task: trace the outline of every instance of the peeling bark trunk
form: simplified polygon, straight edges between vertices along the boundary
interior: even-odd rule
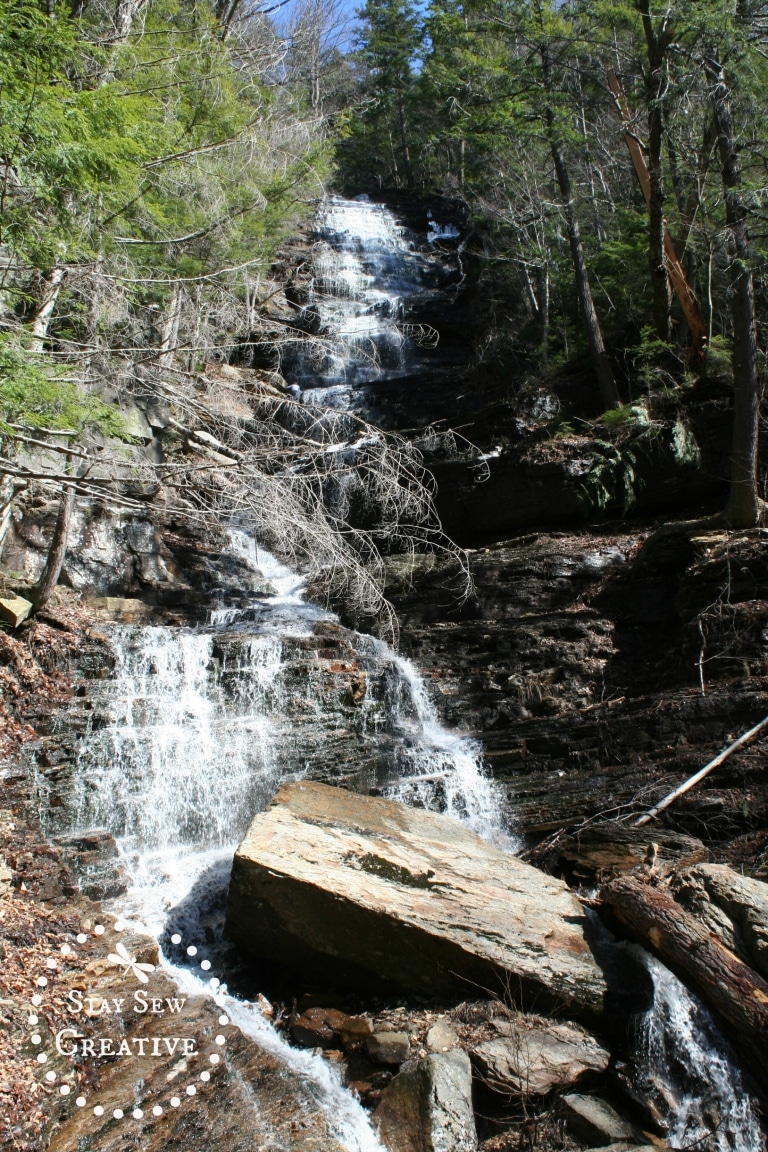
[[[55,267],[43,276],[39,302],[32,321],[32,351],[42,352],[50,322],[66,272],[62,267]]]
[[[630,933],[673,970],[684,983],[695,991],[714,1013],[756,1075],[763,1074],[765,1054],[768,1049],[768,982],[726,948],[697,920],[677,903],[666,890],[651,887],[635,877],[625,876],[610,882],[600,893],[601,901]]]
[[[1,557],[8,530],[10,526],[13,512],[13,501],[16,495],[27,487],[27,482],[13,476],[0,474],[0,555]]]
[[[146,0],[118,0],[116,5],[114,18],[115,40],[119,42],[125,41],[131,33],[134,21],[145,5]]]
[[[762,508],[757,489],[759,394],[758,356],[753,275],[751,270],[747,209],[741,189],[742,180],[729,87],[717,50],[712,50],[704,61],[721,162],[727,226],[730,234],[730,307],[733,333],[734,419],[733,445],[731,460],[730,496],[726,514],[730,526],[742,529],[755,526],[760,520]]]
[[[169,304],[168,313],[161,333],[161,353],[158,363],[161,368],[172,367],[178,342],[178,334],[180,322],[183,293],[181,286],[175,285]]]
[[[701,314],[696,298],[683,268],[665,223],[663,233],[663,242],[668,278],[673,284],[691,333],[693,359],[700,359],[707,344],[707,326]],[[614,95],[625,126],[625,140],[649,210],[651,203],[651,182],[643,148],[631,128],[632,118],[615,71],[610,67],[607,74],[609,86]]]
[[[654,29],[649,0],[639,0],[638,6],[642,19],[647,48],[649,71],[646,81],[648,110],[649,234],[649,261],[653,298],[652,312],[655,332],[658,338],[666,342],[670,339],[671,293],[665,255],[665,192],[663,176],[664,107],[666,84],[665,56],[671,39],[665,18],[658,35]]]
[[[53,536],[44,568],[37,583],[30,593],[30,598],[36,610],[44,606],[50,598],[59,579],[66,554],[75,497],[74,484],[66,484],[62,490],[57,518]]]

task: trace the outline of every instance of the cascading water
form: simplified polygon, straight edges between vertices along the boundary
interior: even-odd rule
[[[668,1128],[667,1139],[670,1147],[676,1149],[698,1148],[703,1152],[764,1152],[765,1141],[748,1096],[744,1090],[741,1074],[716,1026],[704,1007],[669,970],[644,950],[632,946],[632,952],[648,970],[653,986],[653,1003],[638,1025],[634,1057],[635,1083],[639,1091],[652,1102]]]
[[[442,725],[424,681],[413,664],[377,640],[372,647],[393,665],[388,687],[387,714],[398,739],[395,769],[399,776],[384,789],[387,795],[404,803],[432,809],[438,808],[446,814],[465,823],[480,835],[510,852],[515,846],[503,814],[499,790],[482,768],[482,749],[477,742]]]
[[[426,339],[423,330],[417,336],[405,322],[408,303],[430,294],[437,264],[389,209],[364,197],[349,201],[333,197],[322,203],[314,226],[318,237],[313,253],[314,278],[304,316],[310,328],[323,338],[323,343],[298,350],[290,373],[303,389],[306,402],[342,408],[352,407],[354,386],[405,376],[418,368],[419,341]],[[431,220],[427,248],[437,240],[456,238],[457,230]]]
[[[116,668],[86,737],[65,803],[48,807],[44,819],[52,835],[105,827],[116,837],[129,881],[128,893],[112,902],[117,915],[149,930],[166,947],[171,931],[183,930],[185,939],[196,938],[213,922],[218,930],[233,852],[254,814],[268,803],[282,777],[304,771],[294,757],[296,709],[304,707],[313,727],[330,708],[310,673],[298,688],[292,658],[294,641],[305,645],[318,625],[344,631],[332,615],[304,601],[301,580],[254,544],[243,532],[232,532],[232,552],[270,584],[272,595],[255,598],[247,607],[214,609],[210,626],[199,629],[116,626],[110,635]],[[500,806],[480,764],[480,749],[471,741],[443,729],[416,669],[381,642],[348,634],[359,642],[360,663],[368,669],[369,693],[360,714],[359,738],[379,767],[378,786],[403,800],[444,809],[494,839],[502,837]],[[311,1092],[332,1119],[333,1132],[349,1152],[374,1152],[379,1147],[362,1107],[345,1090],[324,1060],[288,1047],[253,1003],[227,997],[229,1016],[248,1034],[310,1084]],[[172,964],[172,948],[168,960],[177,980],[190,991],[203,990],[196,976]]]
[[[282,778],[314,772],[311,732],[318,731],[325,763],[338,760],[339,743],[353,732],[355,776],[339,776],[407,803],[443,810],[504,848],[513,847],[496,787],[483,770],[479,745],[441,725],[426,687],[413,665],[377,640],[346,634],[345,645],[359,668],[355,710],[335,702],[321,671],[295,655],[330,640],[322,629],[342,631],[334,616],[304,601],[301,578],[260,550],[246,533],[232,531],[232,553],[261,579],[265,591],[244,606],[217,605],[203,629],[114,627],[111,638],[116,671],[104,684],[68,795],[45,798],[57,786],[40,776],[45,824],[53,835],[101,826],[115,835],[129,880],[128,892],[114,901],[115,912],[144,926],[166,947],[170,932],[183,925],[186,940],[202,929],[214,940],[234,849],[254,814],[268,802]],[[367,202],[331,200],[321,209],[315,263],[317,284],[312,302],[325,343],[315,359],[302,348],[294,360],[307,399],[349,408],[354,385],[414,371],[416,350],[402,329],[403,303],[425,288],[427,264],[388,209]],[[655,990],[653,1008],[643,1022],[635,1055],[639,1087],[669,1122],[671,1147],[698,1146],[705,1152],[762,1152],[762,1137],[736,1070],[702,1009],[661,965],[647,958]],[[304,1080],[340,1143],[351,1152],[381,1152],[366,1115],[323,1059],[288,1047],[254,1003],[226,997],[227,1012],[241,1029]],[[166,961],[183,989],[201,991],[199,982],[170,949]],[[431,221],[429,242],[454,236],[450,227]]]

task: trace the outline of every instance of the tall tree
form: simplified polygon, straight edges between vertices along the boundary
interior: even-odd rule
[[[411,135],[410,109],[416,74],[414,66],[422,43],[421,21],[414,0],[368,0],[358,14],[361,24],[355,55],[360,70],[363,100],[346,146],[347,152],[357,152],[356,160],[359,170],[368,165],[369,180],[378,167],[380,178],[387,173],[395,186],[414,188],[416,181]]]
[[[595,374],[605,409],[617,408],[621,402],[594,301],[572,186],[564,151],[562,136],[553,101],[554,86],[549,46],[544,40],[537,46],[545,95],[544,112],[548,142],[554,167],[566,224],[578,297]]]
[[[736,528],[753,527],[761,520],[763,506],[758,494],[757,472],[758,462],[758,427],[760,396],[755,298],[748,228],[748,218],[732,107],[731,88],[717,45],[709,45],[703,55],[710,104],[717,134],[730,254],[730,308],[733,333],[734,424],[731,470],[730,496],[726,514],[729,523]]]
[[[650,191],[649,200],[649,258],[653,300],[653,323],[656,335],[661,341],[669,341],[670,335],[671,293],[664,248],[665,216],[665,193],[663,167],[663,149],[665,125],[666,95],[669,83],[667,54],[675,35],[675,23],[670,6],[658,17],[653,16],[651,0],[636,0],[636,5],[641,17],[647,50],[646,90],[648,113],[648,164]]]

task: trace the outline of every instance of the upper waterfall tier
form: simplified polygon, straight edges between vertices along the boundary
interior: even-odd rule
[[[308,339],[287,350],[283,365],[286,375],[304,391],[305,401],[348,409],[363,410],[370,401],[365,391],[369,386],[409,378],[445,363],[440,321],[455,302],[461,278],[459,261],[453,248],[460,232],[453,224],[430,217],[422,234],[407,226],[387,207],[364,199],[348,200],[329,198],[318,208],[312,257],[312,278],[298,326],[308,332]]]

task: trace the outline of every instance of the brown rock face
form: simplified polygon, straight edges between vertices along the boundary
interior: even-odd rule
[[[283,785],[270,809],[255,818],[235,857],[228,900],[226,932],[245,950],[295,968],[311,966],[334,982],[342,977],[366,989],[384,983],[430,995],[464,995],[479,988],[516,997],[523,1002],[592,1016],[602,1009],[604,980],[587,943],[582,908],[563,883],[496,849],[453,820],[382,799],[362,796],[319,784],[302,782]]]
[[[347,1018],[344,1013],[334,1009],[317,1007],[310,1008],[296,1019],[291,1028],[292,1037],[296,1043],[305,1047],[315,1047],[330,1048],[341,1042],[343,1026]]]
[[[388,1064],[400,1064],[408,1058],[410,1048],[408,1034],[399,1032],[379,1032],[368,1037],[366,1043],[367,1052],[371,1059],[379,1063]]]

